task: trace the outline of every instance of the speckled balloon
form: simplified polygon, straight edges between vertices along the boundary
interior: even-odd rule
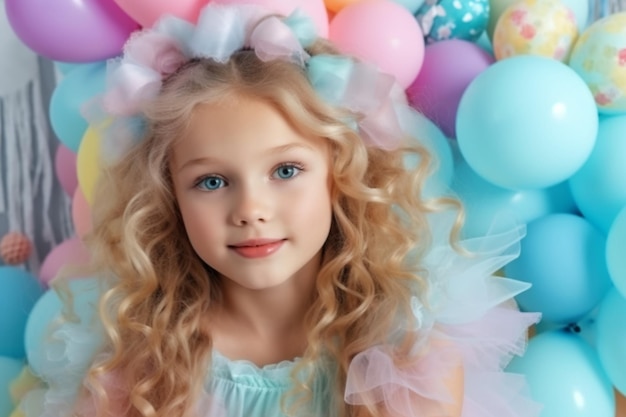
[[[489,16],[489,0],[426,0],[418,10],[416,16],[425,35],[426,41],[430,43],[453,38],[474,41],[478,39],[486,28]]]
[[[575,15],[561,0],[521,0],[509,6],[502,14],[498,20],[493,34],[493,48],[495,57],[499,60],[518,55],[538,55],[556,59],[563,62],[567,62],[578,35],[578,29]]]
[[[607,114],[621,114],[626,113],[626,12],[611,15],[595,22],[584,31],[576,43],[571,54],[570,65],[581,77],[587,84],[591,91],[600,112]]]

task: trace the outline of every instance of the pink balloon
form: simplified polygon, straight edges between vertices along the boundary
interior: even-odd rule
[[[79,237],[73,237],[62,242],[53,248],[43,261],[39,273],[39,279],[42,284],[48,286],[51,280],[56,277],[62,267],[74,267],[84,265],[89,262],[90,255],[87,249]],[[72,278],[80,276],[79,273],[67,270],[63,273],[68,273],[67,277]]]
[[[56,151],[55,158],[55,172],[60,185],[68,196],[73,196],[78,186],[77,172],[76,167],[76,154],[63,144],[59,144]]]
[[[348,5],[339,11],[330,23],[329,30],[329,37],[338,47],[344,53],[353,55],[363,60],[376,64],[382,71],[395,76],[399,84],[404,88],[408,87],[417,76],[422,65],[424,50],[424,37],[417,20],[406,8],[391,0],[366,0]]]
[[[408,87],[406,91],[410,104],[415,108],[420,111],[441,129],[448,138],[456,138],[455,126],[457,110],[463,93],[472,80],[481,72],[494,63],[494,58],[475,43],[458,39],[452,39],[429,44],[425,49],[423,66],[414,82]]]
[[[90,232],[92,228],[91,209],[80,187],[77,187],[74,193],[72,201],[72,219],[76,233],[80,238],[84,238],[88,232]]]
[[[195,23],[197,20],[200,9],[210,0],[108,0],[115,2],[120,7],[130,16],[145,27],[150,27],[161,17],[167,14],[170,14]]]
[[[72,62],[90,62],[99,61],[119,55],[131,32],[138,29],[138,25],[111,0],[4,0],[8,19],[17,36],[30,48],[36,52],[55,61]]]
[[[215,0],[212,2],[222,4],[255,4],[274,11],[282,15],[288,15],[298,7],[313,20],[317,28],[319,37],[327,38],[329,29],[328,18],[328,13],[322,0]]]

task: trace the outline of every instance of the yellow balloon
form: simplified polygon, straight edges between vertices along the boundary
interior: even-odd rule
[[[101,144],[101,130],[93,125],[88,127],[81,141],[77,155],[77,175],[79,187],[82,191],[85,198],[90,205],[93,204],[95,186],[101,171],[101,154],[100,150]]]
[[[341,9],[351,4],[358,2],[362,0],[324,0],[324,3],[327,9],[332,12],[335,13],[339,12]]]
[[[507,8],[498,19],[493,36],[493,49],[496,60],[500,60],[517,55],[536,55],[552,58],[567,63],[578,34],[576,18],[572,11],[560,0],[520,0]]]

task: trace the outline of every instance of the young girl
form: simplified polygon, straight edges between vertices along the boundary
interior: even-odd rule
[[[94,228],[89,241],[99,279],[107,284],[100,303],[101,329],[84,322],[68,322],[53,334],[65,354],[49,359],[64,364],[60,372],[41,372],[49,385],[44,394],[25,399],[26,415],[72,416],[314,416],[525,417],[538,415],[538,408],[525,396],[523,378],[502,371],[513,355],[523,353],[526,329],[539,317],[517,311],[511,299],[527,286],[492,274],[517,255],[520,229],[467,243],[447,244],[460,224],[445,213],[459,207],[453,198],[422,199],[422,188],[432,160],[423,146],[409,146],[397,115],[407,109],[391,78],[371,66],[337,54],[328,43],[313,36],[312,23],[298,13],[283,19],[251,6],[228,7],[209,4],[196,26],[170,17],[131,38],[122,59],[111,66],[110,88],[102,101],[107,127],[103,157],[111,163],[102,176],[93,208]],[[416,152],[420,161],[416,169],[404,169],[404,157]]]

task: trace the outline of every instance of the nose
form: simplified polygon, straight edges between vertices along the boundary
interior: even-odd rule
[[[271,216],[271,198],[267,192],[261,187],[256,187],[246,186],[238,190],[231,212],[231,220],[234,225],[241,226],[249,225],[257,223],[264,223],[270,220]]]

